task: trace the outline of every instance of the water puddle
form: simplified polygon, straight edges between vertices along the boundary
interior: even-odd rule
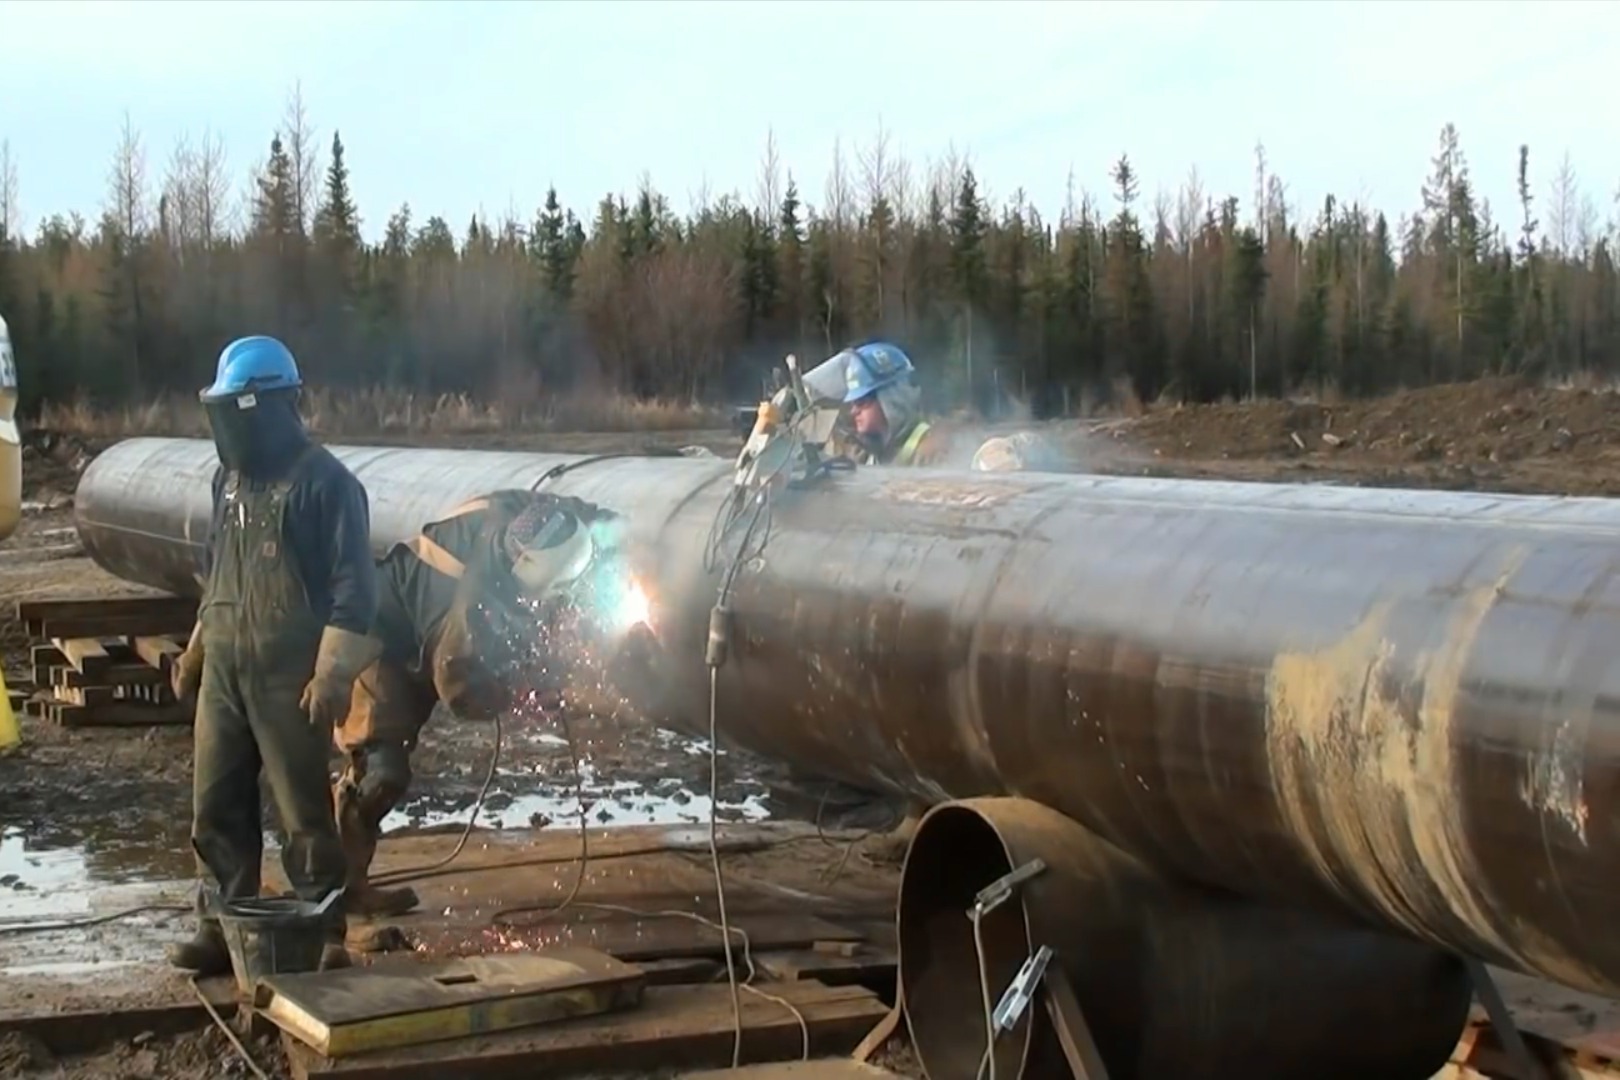
[[[186,930],[184,913],[150,912],[86,927],[47,929],[43,925],[101,916],[148,904],[189,907],[194,890],[194,866],[189,844],[189,791],[162,789],[121,792],[112,805],[84,801],[55,806],[48,818],[0,829],[0,977],[47,976],[92,986],[99,978],[137,979],[137,968],[160,961],[162,946]],[[556,734],[527,730],[510,738],[476,823],[477,828],[579,830],[582,812],[591,830],[632,825],[665,825],[691,832],[694,845],[705,845],[709,812],[707,743],[669,731],[657,731],[622,746],[600,740],[580,747],[579,792],[566,742]],[[387,834],[451,830],[466,824],[488,764],[470,750],[413,779],[411,796],[383,822]],[[767,821],[769,789],[759,780],[727,770],[718,805],[718,818],[729,823]],[[264,851],[274,861],[279,850],[275,834],[267,831]],[[40,923],[27,933],[4,933],[3,927]]]
[[[648,771],[665,774],[655,779],[603,779],[601,770],[619,771],[616,759],[603,766],[582,754],[578,778],[588,827],[699,824],[709,819],[711,800],[706,791],[707,770],[702,761],[710,753],[706,741],[658,728],[645,752],[653,759],[634,771],[644,777]],[[567,741],[556,734],[523,732],[504,756],[478,817],[478,827],[500,829],[578,829],[582,804],[566,752]],[[430,788],[409,797],[382,822],[386,835],[466,824],[477,790],[464,790],[455,795]],[[766,802],[769,792],[766,784],[746,776],[730,780],[718,803],[717,817],[726,822],[761,822],[771,817]],[[538,756],[524,752],[530,747],[548,751]]]

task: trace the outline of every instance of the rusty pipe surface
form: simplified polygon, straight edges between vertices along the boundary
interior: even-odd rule
[[[983,966],[992,1003],[1039,946],[1049,946],[1068,977],[1111,1080],[1175,1076],[1181,1080],[1361,1080],[1427,1080],[1446,1062],[1463,1032],[1474,992],[1462,960],[1427,945],[1315,913],[1255,903],[1229,893],[1166,878],[1054,810],[1020,798],[991,797],[936,805],[920,822],[906,858],[899,897],[899,971],[914,1049],[930,1080],[975,1080],[986,1043],[979,964],[969,912],[980,889],[1038,857],[1046,867],[980,920]],[[1004,1079],[1068,1075],[1051,1027],[1038,1003],[996,1041],[996,1075]]]
[[[1620,994],[1620,939],[1609,930],[1611,884],[1620,876],[1615,777],[1620,754],[1620,667],[1610,662],[1620,634],[1620,504],[1599,500],[1039,474],[984,475],[871,468],[776,500],[765,549],[737,579],[732,657],[720,673],[719,726],[730,741],[833,777],[932,800],[1012,793],[1051,806],[1150,865],[1252,897],[1347,913],[1441,946],[1598,993]],[[583,463],[547,486],[628,513],[654,595],[658,646],[630,680],[638,703],[696,731],[706,729],[704,645],[717,578],[701,558],[730,473],[724,460],[624,458]],[[131,581],[189,592],[214,458],[209,442],[139,439],[113,446],[84,473],[77,501],[81,537],[99,565]],[[379,551],[465,498],[504,486],[529,486],[569,458],[533,454],[335,447],[370,490]]]

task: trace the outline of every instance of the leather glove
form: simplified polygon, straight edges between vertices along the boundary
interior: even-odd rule
[[[192,703],[196,697],[201,683],[204,653],[201,641],[200,622],[195,624],[189,637],[187,646],[175,660],[170,670],[170,684],[176,699],[184,703]]]
[[[331,730],[342,723],[350,708],[353,685],[359,674],[382,656],[383,646],[378,639],[327,625],[322,634],[314,671],[301,696],[300,705],[308,714],[311,724],[320,729]]]

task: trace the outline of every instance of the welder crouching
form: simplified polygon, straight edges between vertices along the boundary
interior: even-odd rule
[[[413,541],[393,548],[379,563],[379,611],[374,635],[384,643],[384,654],[356,680],[349,713],[333,736],[347,763],[334,791],[339,831],[347,863],[350,910],[361,915],[392,916],[412,910],[419,900],[410,888],[377,888],[369,880],[382,822],[407,794],[413,775],[411,760],[422,730],[439,702],[460,719],[485,722],[520,707],[556,708],[582,656],[590,650],[589,621],[579,615],[594,586],[593,576],[611,562],[612,513],[579,500],[515,489],[496,492],[462,506],[445,519],[427,525]]]

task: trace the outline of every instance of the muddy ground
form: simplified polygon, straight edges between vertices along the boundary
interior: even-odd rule
[[[1281,402],[1148,410],[1144,415],[1052,424],[1045,429],[1078,469],[1105,473],[1579,495],[1620,495],[1620,394],[1548,389],[1509,380],[1491,380],[1333,406]],[[25,744],[0,756],[0,922],[86,910],[91,892],[121,882],[133,898],[174,901],[191,868],[186,842],[189,815],[190,729],[64,731],[24,719]],[[100,446],[33,432],[25,456],[26,520],[0,551],[0,637],[9,681],[25,675],[27,642],[13,615],[17,600],[141,592],[95,568],[77,546],[70,503],[78,474]],[[590,824],[706,821],[709,758],[701,742],[619,718],[577,718]],[[505,754],[479,825],[493,828],[577,824],[576,775],[559,733],[537,722],[516,721],[507,729]],[[722,818],[824,818],[829,825],[883,826],[895,807],[792,775],[782,766],[734,751],[723,757]],[[418,779],[410,801],[389,823],[395,828],[458,829],[484,778],[492,742],[491,729],[442,719],[430,725],[415,762]],[[103,1060],[60,1064],[15,1035],[0,1041],[0,1076],[185,1076],[198,1063],[230,1060],[215,1034],[121,1046]],[[443,440],[457,446],[585,452],[664,449],[695,443],[729,454],[739,443],[729,432],[622,435],[483,436]],[[31,977],[32,1007],[67,1007],[73,976],[104,957],[19,957],[14,950],[0,959],[0,981],[57,973],[68,976],[60,999]],[[95,949],[116,954],[115,941],[98,934]],[[236,1075],[230,1066],[214,1066],[211,1075]]]

